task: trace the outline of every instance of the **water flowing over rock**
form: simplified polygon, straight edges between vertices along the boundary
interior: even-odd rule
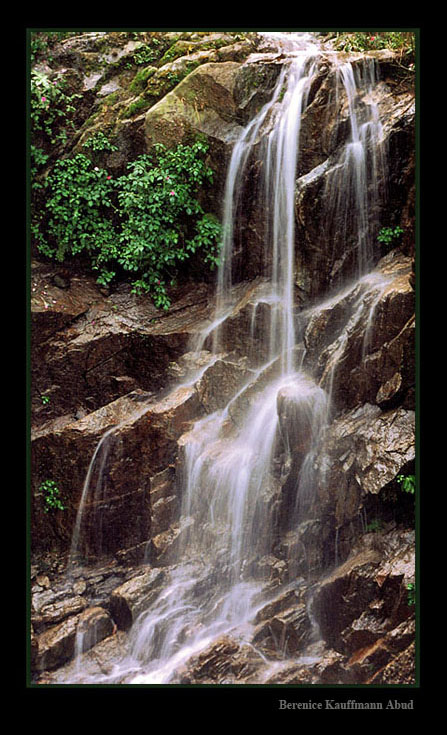
[[[208,160],[216,172],[213,192],[201,193],[224,227],[217,283],[187,280],[172,287],[172,306],[163,314],[123,281],[113,288],[101,287],[78,266],[54,265],[37,258],[31,269],[32,342],[31,669],[39,684],[285,684],[283,685],[415,683],[415,454],[414,89],[394,81],[394,51],[339,53],[330,41],[310,33],[144,32],[145,67],[132,74],[130,61],[144,49],[125,33],[87,33],[65,39],[56,46],[54,63],[73,68],[73,86],[83,90],[83,120],[66,149],[78,152],[91,131],[112,130],[117,149],[105,153],[110,171],[121,173],[127,161],[159,142],[172,147],[204,135],[209,144]],[[399,226],[405,231],[401,241],[377,239],[381,228]],[[56,484],[59,501],[48,495]]]

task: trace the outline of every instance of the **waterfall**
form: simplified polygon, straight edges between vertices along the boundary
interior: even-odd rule
[[[326,181],[328,236],[333,241],[339,240],[346,249],[350,243],[354,249],[356,259],[352,270],[359,278],[370,270],[374,261],[374,238],[377,233],[378,211],[385,196],[384,185],[386,178],[386,153],[383,138],[383,131],[374,97],[374,91],[378,81],[376,64],[373,58],[363,57],[355,66],[349,61],[337,65],[335,102],[339,116],[346,115],[349,123],[350,136],[341,153],[340,159],[328,174]]]
[[[254,161],[260,163],[260,182],[250,206],[262,213],[266,223],[263,234],[269,290],[266,296],[270,317],[265,326],[266,360],[226,406],[198,421],[179,441],[182,458],[181,528],[176,557],[167,571],[163,589],[147,610],[140,614],[129,633],[129,653],[103,681],[125,683],[171,683],[177,671],[192,655],[204,649],[221,634],[228,633],[248,642],[257,610],[265,601],[266,584],[258,561],[271,552],[280,489],[273,460],[282,452],[286,460],[296,451],[302,460],[296,479],[294,505],[289,523],[296,524],[310,502],[316,478],[314,467],[321,437],[328,419],[331,380],[327,391],[302,370],[299,355],[295,308],[295,181],[300,149],[300,125],[317,69],[318,47],[304,34],[276,34],[275,41],[288,53],[270,99],[247,125],[234,147],[228,169],[223,210],[223,243],[217,283],[217,304],[215,318],[196,343],[199,350],[211,335],[214,355],[222,351],[222,326],[233,308],[234,258],[240,208],[246,206],[243,187]],[[337,70],[346,96],[352,136],[327,183],[331,207],[341,211],[344,222],[354,215],[359,273],[364,273],[371,261],[368,183],[371,141],[380,139],[380,126],[374,105],[369,104],[370,115],[360,122],[356,102],[357,79],[348,62]],[[96,450],[87,476],[75,530],[72,553],[78,548],[81,518],[94,473],[103,475],[108,433]],[[231,413],[245,391],[251,394],[246,415],[235,425]],[[335,359],[342,352],[343,335],[334,348]],[[269,380],[256,384],[259,376],[272,374]],[[379,167],[379,159],[373,154],[374,166]]]

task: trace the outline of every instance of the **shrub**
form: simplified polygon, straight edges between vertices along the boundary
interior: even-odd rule
[[[88,139],[83,143],[82,148],[90,149],[94,152],[104,152],[102,151],[112,152],[118,150],[118,147],[110,142],[105,134],[101,131],[97,131],[88,137]]]
[[[134,293],[147,292],[152,296],[157,307],[169,308],[168,285],[176,276],[179,265],[199,250],[204,263],[213,268],[218,261],[218,245],[221,230],[219,222],[211,214],[206,214],[196,197],[199,190],[204,184],[212,181],[213,172],[203,160],[208,146],[200,140],[190,146],[181,144],[169,151],[163,145],[155,145],[153,153],[142,155],[128,165],[128,173],[115,180],[105,170],[93,165],[85,155],[79,154],[71,159],[59,160],[46,180],[44,209],[35,217],[32,228],[39,250],[49,257],[63,261],[67,255],[87,254],[93,269],[99,271],[98,282],[107,285],[119,270],[133,274]]]
[[[174,278],[178,263],[184,261],[199,249],[203,249],[203,260],[213,267],[217,261],[217,241],[220,235],[220,224],[211,216],[205,214],[195,195],[204,182],[212,180],[212,172],[202,159],[208,148],[202,141],[197,141],[192,146],[180,145],[169,151],[162,144],[155,145],[155,155],[145,154],[127,166],[129,173],[117,180],[119,209],[122,225],[119,240],[119,263],[126,270],[138,273],[140,277],[134,281],[134,291],[139,292],[151,292],[158,307],[169,308],[166,286],[169,277]]]
[[[39,250],[46,255],[62,262],[67,254],[76,255],[84,250],[91,255],[93,267],[101,252],[111,249],[116,239],[114,229],[111,221],[113,184],[106,171],[97,167],[93,167],[89,159],[81,153],[70,159],[58,160],[45,183],[45,209],[33,222],[33,233],[37,239]]]
[[[40,135],[47,144],[65,143],[68,136],[68,128],[74,129],[73,117],[76,109],[74,102],[80,98],[81,94],[67,94],[65,80],[55,78],[51,79],[46,73],[36,70],[32,70],[31,75],[30,116],[33,136]]]
[[[388,245],[394,241],[399,240],[404,231],[399,225],[394,228],[388,227],[383,227],[379,232],[377,238],[378,242],[383,244]]]

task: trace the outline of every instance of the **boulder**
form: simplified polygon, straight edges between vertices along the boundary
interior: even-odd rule
[[[150,604],[156,597],[165,577],[165,573],[159,569],[151,569],[132,578],[114,590],[111,596],[109,605],[112,616],[119,628],[123,630],[128,630],[139,615],[147,609]]]
[[[240,66],[239,62],[227,61],[229,62],[203,64],[193,71],[146,113],[145,126],[148,147],[157,142],[170,146],[182,142],[186,142],[193,130],[196,135],[199,131],[231,145],[240,133],[242,128],[236,123],[237,111],[234,101],[234,89],[236,73]]]

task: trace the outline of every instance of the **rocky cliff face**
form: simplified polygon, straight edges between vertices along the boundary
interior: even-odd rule
[[[408,79],[397,76],[394,55],[388,52],[374,52],[380,81],[374,91],[383,128],[387,167],[379,181],[389,214],[387,225],[404,228],[400,247],[376,245],[374,274],[337,290],[352,268],[352,246],[326,229],[328,189],[348,135],[347,110],[340,107],[333,53],[329,47],[322,54],[302,122],[302,147],[295,192],[296,244],[296,328],[302,335],[303,367],[331,397],[331,420],[314,460],[314,493],[304,500],[299,523],[295,523],[296,479],[309,446],[303,444],[305,420],[285,394],[277,404],[286,441],[278,444],[268,503],[275,509],[276,524],[269,555],[253,561],[255,572],[266,581],[270,599],[256,614],[250,647],[226,635],[176,672],[176,683],[410,683],[414,681],[414,500],[397,478],[414,474],[415,452],[414,423],[414,92]],[[32,478],[31,483],[32,612],[32,668],[41,683],[57,681],[57,669],[79,653],[86,673],[107,672],[126,643],[126,632],[160,587],[184,531],[179,515],[185,442],[195,421],[222,407],[253,377],[251,384],[232,405],[228,422],[235,424],[269,376],[256,374],[263,348],[259,338],[270,304],[258,299],[268,268],[261,245],[263,226],[248,208],[234,263],[235,305],[222,330],[220,355],[212,355],[210,340],[197,341],[214,317],[214,288],[209,279],[176,287],[170,310],[163,314],[125,283],[103,290],[78,266],[59,266],[37,257],[31,263]],[[217,176],[207,206],[220,216],[226,171],[234,141],[247,121],[269,99],[285,59],[278,51],[265,49],[256,34],[143,33],[138,40],[125,33],[83,33],[55,45],[51,62],[38,57],[37,66],[62,75],[81,98],[74,129],[61,154],[77,152],[92,131],[106,131],[118,149],[105,155],[105,165],[116,174],[157,141],[170,145],[191,141],[199,131],[209,139],[209,161]],[[102,438],[105,463],[99,491],[88,499],[78,540],[85,562],[66,576],[66,562],[92,457]],[[44,482],[56,481],[64,508],[47,508]],[[253,193],[259,185],[259,172],[253,167],[246,173]],[[314,656],[303,660],[302,653],[316,640]],[[186,385],[181,381],[193,368],[197,375]],[[334,220],[330,227],[342,233],[342,223]],[[135,64],[145,48],[147,62]],[[365,63],[360,53],[353,64]]]

